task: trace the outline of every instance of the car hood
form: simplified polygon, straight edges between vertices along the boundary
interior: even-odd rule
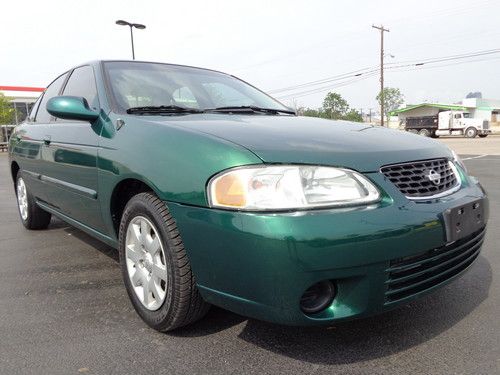
[[[451,153],[447,147],[440,143],[431,139],[401,131],[371,125],[298,116],[213,114],[194,114],[172,118],[164,118],[159,122],[191,129],[227,140],[247,148],[266,163],[297,163],[339,166],[366,172],[377,171],[381,166],[394,163],[443,157],[451,157]]]

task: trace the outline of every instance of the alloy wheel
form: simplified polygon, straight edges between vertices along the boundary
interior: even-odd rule
[[[21,217],[24,221],[27,220],[28,216],[28,204],[27,191],[26,186],[23,179],[19,177],[17,184],[17,197],[19,209]]]
[[[127,228],[125,243],[126,265],[129,279],[137,297],[148,310],[154,311],[159,309],[165,300],[168,280],[168,274],[163,246],[157,230],[153,224],[146,218],[142,216],[137,216],[130,221]]]

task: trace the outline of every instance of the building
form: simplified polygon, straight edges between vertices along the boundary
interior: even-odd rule
[[[447,111],[451,110],[468,112],[472,118],[478,118],[490,121],[490,125],[493,130],[497,130],[500,129],[500,100],[476,98],[466,98],[468,99],[463,99],[461,103],[457,104],[429,103],[424,103],[413,105],[409,105],[405,107],[391,112],[390,114],[393,118],[391,121],[391,127],[397,127],[405,121],[409,117],[434,116],[443,111]]]
[[[500,125],[500,100],[485,99],[479,98],[467,98],[462,101],[462,105],[471,113],[471,117],[475,118],[479,118],[490,121],[490,123],[494,123],[496,125]]]
[[[44,88],[34,87],[8,86],[0,86],[0,93],[4,94],[9,100],[11,104],[15,111],[14,125],[18,124],[25,120],[31,109],[33,105],[37,99],[44,90]]]

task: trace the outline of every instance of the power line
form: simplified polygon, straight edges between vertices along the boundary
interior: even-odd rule
[[[359,76],[367,73],[375,71],[371,66],[366,68],[360,69],[346,73],[321,79],[320,80],[312,81],[301,84],[291,86],[278,89],[270,90],[267,92],[272,94],[275,93],[279,93],[284,91],[288,91],[306,87],[332,82],[340,80],[347,78]]]
[[[286,94],[279,96],[281,98],[293,96],[297,97],[304,96],[327,90],[332,88],[344,86],[348,83],[354,83],[363,79],[353,79],[356,78],[367,78],[372,76],[378,71],[378,67],[373,67],[369,68],[365,68],[338,75],[287,87],[268,91],[274,94],[297,90],[311,87],[311,89],[294,93]],[[500,49],[493,49],[489,50],[485,50],[446,56],[416,60],[408,60],[396,63],[388,63],[385,69],[389,71],[396,71],[403,68],[416,68],[406,70],[408,71],[417,69],[421,70],[430,68],[432,67],[421,67],[427,65],[458,60],[490,55],[500,53]],[[353,80],[341,82],[337,85],[333,85],[314,87],[328,83],[341,81],[350,78]],[[461,64],[479,61],[487,61],[488,59],[466,61],[459,63]],[[449,65],[441,65],[432,68],[443,67]]]
[[[490,50],[485,50],[466,53],[459,54],[440,57],[423,59],[402,61],[395,63],[388,63],[387,65],[405,64],[412,65],[416,64],[421,65],[446,61],[449,61],[461,59],[500,53],[500,49],[492,49]]]
[[[333,85],[322,86],[320,87],[304,91],[287,94],[277,97],[278,99],[295,98],[301,97],[313,94],[330,90],[336,88],[346,86],[352,83],[356,83],[357,82],[362,81],[371,77],[377,75],[377,70],[361,77],[357,77],[340,83]]]
[[[345,81],[335,85],[330,85],[304,91],[288,94],[281,96],[276,97],[279,99],[286,99],[297,98],[314,94],[345,86],[359,82],[371,77],[377,75],[377,71],[375,71],[362,77]],[[455,65],[493,60],[500,59],[500,56],[492,57],[492,58],[458,62],[435,66],[423,67],[411,65],[407,66],[407,69],[399,70],[403,67],[394,67],[387,72],[392,73],[406,72],[422,70],[442,68],[443,67]]]

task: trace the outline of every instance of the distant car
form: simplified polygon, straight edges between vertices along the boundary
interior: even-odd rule
[[[330,324],[334,321],[370,315],[393,308],[441,286],[463,273],[477,259],[485,234],[488,211],[487,195],[477,180],[468,176],[465,166],[446,146],[427,138],[360,123],[337,122],[299,116],[255,87],[224,73],[192,67],[135,61],[98,61],[72,68],[53,81],[35,105],[28,119],[14,130],[9,146],[10,164],[22,224],[29,229],[46,229],[52,214],[119,250],[123,279],[134,308],[148,325],[163,332],[192,323],[204,315],[211,303],[246,316],[273,322],[295,325]]]

